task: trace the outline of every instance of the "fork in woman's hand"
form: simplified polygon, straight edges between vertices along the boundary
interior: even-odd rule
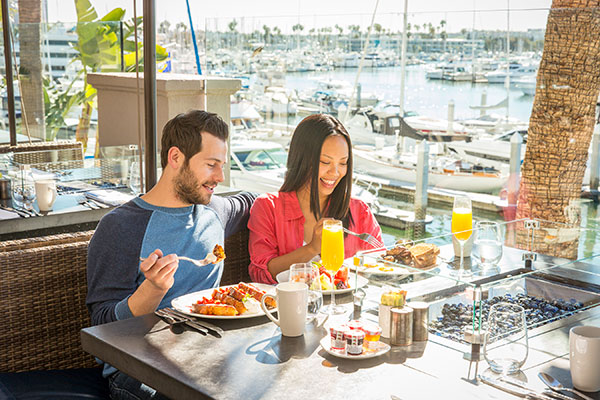
[[[372,246],[376,248],[380,248],[384,247],[383,243],[382,243],[376,238],[370,234],[366,233],[363,233],[359,234],[351,231],[345,228],[344,227],[343,231],[348,234],[355,236],[364,241],[368,243]]]
[[[204,260],[198,260],[183,256],[177,256],[178,260],[182,261],[186,261],[190,262],[195,265],[200,267],[205,266],[209,264],[211,264],[217,261],[217,257],[211,252],[208,252]],[[140,257],[140,261],[144,261],[146,258],[144,258]]]

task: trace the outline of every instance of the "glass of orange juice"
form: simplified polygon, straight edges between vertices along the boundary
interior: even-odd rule
[[[465,271],[463,267],[463,255],[465,242],[469,239],[472,234],[472,207],[470,198],[466,196],[456,196],[454,200],[451,224],[451,229],[452,233],[459,243],[460,247],[460,264],[458,272],[458,275],[466,275],[470,274],[470,271]]]
[[[326,307],[326,311],[330,314],[340,314],[344,312],[343,307],[335,305],[335,281],[334,277],[337,272],[342,266],[344,259],[344,238],[342,221],[336,220],[325,220],[323,224],[321,250],[321,258],[322,264],[330,274],[332,279],[331,301],[329,306]]]

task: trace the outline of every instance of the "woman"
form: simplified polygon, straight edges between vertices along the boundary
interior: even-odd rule
[[[294,131],[288,155],[286,177],[279,192],[265,194],[257,198],[251,210],[248,226],[250,231],[249,249],[251,261],[249,272],[253,282],[276,283],[275,277],[294,263],[307,262],[320,254],[322,225],[325,218],[331,218],[343,221],[343,226],[357,233],[367,232],[382,241],[380,228],[369,208],[363,201],[351,198],[353,160],[351,140],[344,126],[335,117],[317,113],[302,120]],[[346,235],[344,240],[345,258],[352,257],[357,251],[370,248],[368,244],[353,236]]]

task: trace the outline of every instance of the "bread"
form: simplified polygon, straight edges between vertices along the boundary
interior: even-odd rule
[[[428,243],[419,243],[410,247],[409,250],[411,254],[413,265],[414,267],[423,269],[435,265],[437,262],[437,257],[440,252],[438,246]]]

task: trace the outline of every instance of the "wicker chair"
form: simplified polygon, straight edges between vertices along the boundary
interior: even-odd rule
[[[97,365],[91,356],[83,351],[80,344],[80,329],[91,325],[85,302],[87,289],[86,272],[87,246],[94,231],[88,231],[71,234],[62,234],[36,238],[7,241],[0,243],[0,263],[2,267],[0,285],[0,343],[7,344],[0,347],[0,373],[93,367]],[[249,257],[247,246],[248,242],[248,230],[244,229],[225,240],[226,256],[222,284],[230,284],[250,280],[248,273]]]
[[[83,147],[81,142],[69,141],[56,141],[52,142],[44,142],[22,143],[15,146],[5,145],[0,145],[0,154],[12,153],[14,162],[18,164],[26,164],[34,166],[38,169],[46,170],[59,169],[70,169],[83,167]]]
[[[93,367],[97,365],[91,356],[83,351],[80,345],[79,333],[82,328],[91,325],[85,302],[87,286],[86,281],[87,246],[92,232],[78,232],[80,233],[56,235],[40,238],[7,241],[0,244],[0,264],[2,268],[0,284],[0,309],[0,343],[11,344],[3,346],[0,350],[0,372],[16,372],[57,369],[67,369]]]

